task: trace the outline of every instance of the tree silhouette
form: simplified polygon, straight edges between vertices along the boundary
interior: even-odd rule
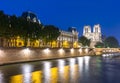
[[[104,43],[100,42],[97,42],[95,46],[97,48],[103,48],[104,47]]]
[[[82,46],[90,46],[91,41],[89,40],[91,39],[87,39],[85,36],[81,36],[81,38],[80,36],[78,42],[82,44]]]
[[[57,39],[60,34],[59,29],[53,25],[47,25],[43,28],[42,33],[42,38],[45,43],[46,41],[46,45],[48,42],[51,42],[55,40],[57,40]]]
[[[117,39],[115,37],[111,36],[110,36],[106,38],[104,42],[105,43],[105,47],[109,47],[114,48],[119,47],[119,43]]]

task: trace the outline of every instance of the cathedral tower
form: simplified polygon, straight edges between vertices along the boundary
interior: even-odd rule
[[[89,26],[84,26],[83,32],[83,36],[84,36],[88,38],[91,33],[91,27]]]
[[[94,24],[93,32],[96,33],[101,33],[101,29],[99,24],[95,25]]]
[[[94,24],[93,31],[94,40],[92,41],[98,42],[102,42],[101,35],[101,28],[99,24],[95,25]]]

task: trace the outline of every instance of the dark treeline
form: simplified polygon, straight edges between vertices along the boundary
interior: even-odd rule
[[[114,48],[118,48],[119,47],[119,43],[117,39],[113,36],[110,36],[106,38],[102,41],[104,42],[97,42],[95,46],[95,47],[100,48],[109,48],[107,47]]]
[[[21,16],[22,17],[17,17],[16,15],[12,15],[12,16],[6,14],[5,15],[3,11],[0,11],[0,37],[8,39],[12,38],[16,38],[18,36],[23,39],[24,39],[25,43],[25,46],[27,41],[28,41],[28,38],[31,42],[32,41],[36,40],[41,39],[46,42],[50,42],[57,39],[58,36],[60,35],[59,28],[58,28],[53,25],[46,25],[40,24],[37,22],[33,22]]]

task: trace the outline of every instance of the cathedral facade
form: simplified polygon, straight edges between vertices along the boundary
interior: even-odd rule
[[[91,42],[90,47],[94,47],[94,45],[98,42],[102,42],[102,37],[101,28],[99,24],[95,25],[94,24],[93,30],[93,32],[90,26],[84,26],[83,32],[83,36],[84,36],[89,39],[91,40]]]

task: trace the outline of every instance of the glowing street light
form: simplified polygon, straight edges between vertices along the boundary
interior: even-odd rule
[[[63,48],[60,48],[58,51],[60,55],[64,55],[65,52]]]
[[[70,51],[73,55],[74,52],[74,49],[72,48],[71,47]]]

